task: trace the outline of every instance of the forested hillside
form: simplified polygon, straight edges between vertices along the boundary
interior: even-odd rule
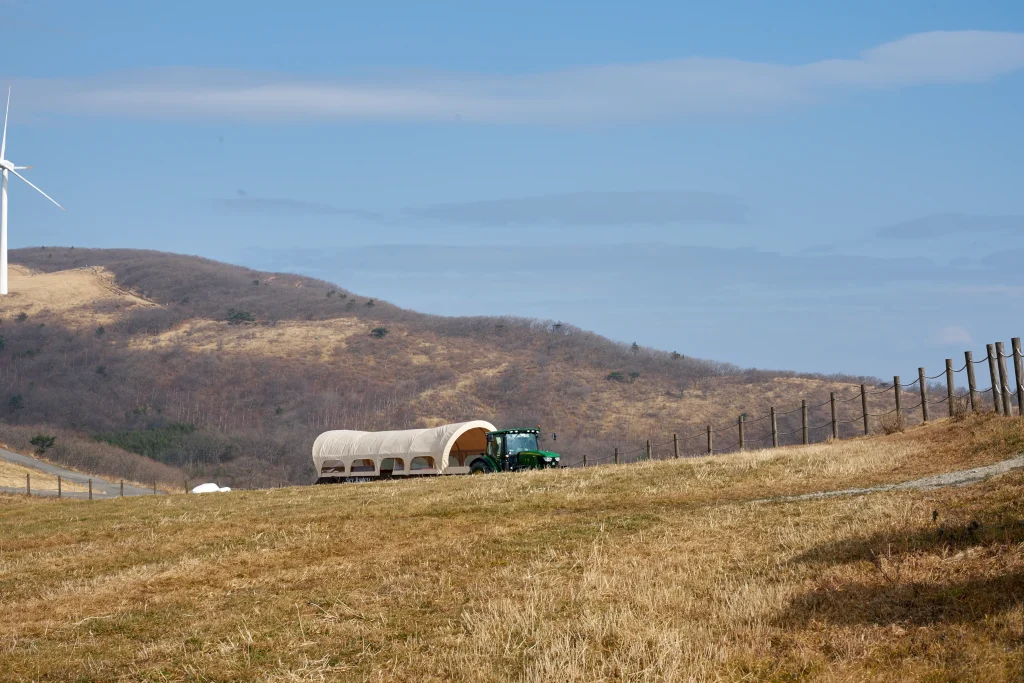
[[[12,295],[0,302],[0,417],[11,425],[42,425],[77,430],[198,475],[264,483],[310,481],[309,445],[324,429],[400,429],[482,417],[502,426],[541,425],[547,439],[557,432],[557,444],[545,444],[575,458],[674,431],[681,432],[743,412],[759,413],[771,405],[798,405],[801,397],[819,403],[829,390],[854,390],[855,378],[823,377],[740,369],[732,365],[688,357],[684,338],[675,353],[614,342],[562,322],[500,317],[451,318],[419,314],[308,277],[256,271],[196,257],[132,250],[93,250],[60,247],[13,250]]]

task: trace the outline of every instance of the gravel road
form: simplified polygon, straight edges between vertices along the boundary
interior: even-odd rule
[[[777,497],[752,501],[756,503],[779,502],[789,502],[819,499],[841,496],[860,495],[881,492],[907,490],[928,490],[953,486],[963,486],[979,482],[994,476],[1024,467],[1024,454],[1014,458],[990,465],[971,469],[933,475],[901,483],[881,485],[870,487],[811,493],[793,496]]]
[[[90,477],[93,483],[93,499],[99,499],[117,498],[120,494],[119,484],[115,482],[110,482],[95,476],[84,475],[36,458],[0,449],[0,459],[8,462],[37,470],[56,476],[61,476],[63,480],[77,483],[87,487]],[[124,484],[124,496],[153,495],[153,490]],[[61,496],[71,498],[88,498],[88,492],[75,492],[63,491]],[[32,495],[49,496],[56,496],[56,490],[33,490]],[[25,494],[24,487],[14,488],[0,487],[0,492],[16,493]]]

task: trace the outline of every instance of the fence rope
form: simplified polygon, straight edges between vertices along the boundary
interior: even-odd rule
[[[783,412],[778,411],[776,412],[776,416],[788,415],[796,412],[801,410],[803,406],[800,406],[792,410]]]
[[[806,426],[807,431],[817,430],[836,425],[862,424],[868,417],[881,418],[897,413],[897,408],[880,413],[867,413],[848,420],[830,420],[820,425]],[[805,428],[802,424],[794,430],[783,432],[765,433],[760,436],[744,433],[744,444],[774,443],[774,438],[789,436],[802,432]],[[1011,393],[1008,384],[1000,387],[975,388],[974,392],[983,404],[987,395],[994,390],[999,392],[1000,400],[1005,393],[1018,400],[1024,390],[1024,383],[1019,383]],[[658,456],[653,452],[655,448],[661,449],[680,440],[686,441],[707,435],[706,428],[693,433],[677,436],[672,440],[651,444],[651,459],[669,459],[669,455]],[[870,391],[856,392],[847,398],[835,397],[835,403],[848,403],[861,399],[866,395],[876,396],[894,391],[896,385],[889,385]],[[833,403],[833,395],[827,400],[819,404],[799,406],[787,411],[775,411],[775,418],[791,415],[804,409],[815,410]],[[946,394],[939,399],[921,401],[912,406],[900,407],[899,412],[908,413],[921,408],[923,404],[938,405],[948,402],[950,397]],[[726,434],[738,428],[739,421],[718,425],[709,425],[715,433]],[[965,371],[971,364],[978,365],[988,363],[990,359],[987,353],[977,360],[966,361],[960,368],[951,371],[955,374]],[[923,378],[919,375],[909,383],[900,383],[899,388],[902,393],[920,385]],[[743,418],[742,423],[745,427],[773,417],[770,413],[751,419]],[[724,453],[738,448],[739,440],[724,446],[719,445],[714,448],[715,453]],[[619,452],[619,459],[647,450],[647,444],[637,448]],[[588,459],[594,465],[614,460],[614,454]],[[1016,359],[1014,353],[994,353],[993,358]],[[940,379],[948,374],[945,370],[935,375],[923,377],[927,381]],[[707,454],[702,450],[698,453],[680,453],[681,457],[701,457]],[[961,400],[970,394],[963,389],[956,397]]]
[[[896,408],[884,413],[876,414],[872,413],[868,413],[869,418],[870,417],[881,417],[889,415],[896,412]]]

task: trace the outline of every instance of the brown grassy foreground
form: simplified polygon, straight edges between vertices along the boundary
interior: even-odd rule
[[[973,487],[788,503],[750,504],[754,498],[895,481],[998,461],[1024,451],[1024,421],[984,417],[914,429],[905,434],[809,447],[692,460],[565,471],[96,502],[46,501],[9,497],[0,502],[0,676],[5,680],[551,680],[1019,680],[1024,674],[1024,474],[1012,473]]]

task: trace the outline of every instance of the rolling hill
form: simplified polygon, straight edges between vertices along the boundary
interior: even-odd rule
[[[189,476],[219,477],[236,485],[308,482],[311,478],[309,447],[318,432],[332,428],[376,430],[424,426],[481,417],[503,425],[540,425],[569,462],[609,455],[613,446],[634,446],[649,438],[662,443],[672,432],[693,433],[709,423],[734,422],[739,413],[762,414],[772,405],[793,408],[803,399],[818,405],[833,391],[851,398],[862,379],[751,370],[685,355],[685,339],[676,353],[614,342],[566,323],[496,316],[452,318],[419,314],[308,277],[257,271],[196,257],[145,251],[42,247],[12,251],[11,295],[0,301],[0,380],[6,394],[0,397],[0,440],[23,441],[35,430],[67,429],[149,457]],[[790,431],[799,415],[780,417],[780,429]],[[701,452],[699,437],[682,445],[687,453]],[[752,429],[747,438],[754,443],[766,435]],[[20,437],[4,436],[18,426]],[[825,407],[812,420],[819,424]]]

